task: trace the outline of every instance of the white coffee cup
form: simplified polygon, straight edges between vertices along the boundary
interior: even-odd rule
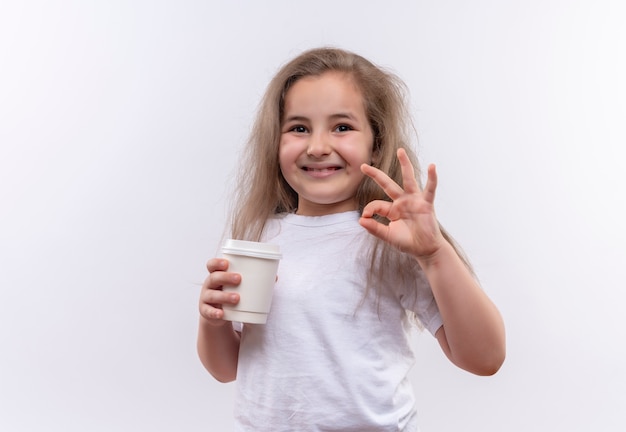
[[[229,262],[228,271],[241,274],[241,283],[237,286],[223,285],[223,292],[234,292],[240,294],[240,302],[235,305],[223,304],[224,320],[258,324],[265,324],[270,309],[279,261],[282,257],[279,246],[274,244],[228,239],[222,247],[222,254]]]

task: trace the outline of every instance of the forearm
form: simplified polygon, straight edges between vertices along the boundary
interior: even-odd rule
[[[213,326],[200,316],[197,345],[198,354],[201,361],[205,368],[220,382],[229,382],[236,379],[236,375],[238,359],[240,336],[232,327],[230,323],[220,326]]]
[[[500,314],[451,245],[447,242],[435,254],[427,258],[418,260],[430,283],[443,320],[443,332],[437,336],[444,350],[452,362],[464,369],[480,375],[491,375],[499,369],[505,357],[505,334],[504,325]]]

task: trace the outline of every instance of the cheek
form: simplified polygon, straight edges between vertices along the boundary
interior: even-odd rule
[[[358,149],[354,148],[354,147],[350,149],[349,155],[351,164],[355,165],[360,167],[361,163],[371,164],[373,157],[373,153],[371,149],[365,145],[360,145]]]
[[[337,149],[340,154],[354,165],[359,165],[363,163],[371,164],[373,157],[373,147],[374,143],[373,138],[370,134],[363,134],[365,135],[356,136],[352,139],[341,142]]]
[[[295,154],[293,146],[290,146],[289,143],[281,141],[279,145],[278,154],[280,170],[284,173],[295,166],[297,155]]]

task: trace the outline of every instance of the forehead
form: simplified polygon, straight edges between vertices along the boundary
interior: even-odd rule
[[[344,110],[357,111],[363,114],[365,112],[363,96],[361,91],[351,74],[334,71],[330,71],[320,75],[308,76],[302,77],[293,84],[286,93],[284,101],[284,109],[285,113],[289,111],[298,110],[316,112],[323,112],[335,110]]]

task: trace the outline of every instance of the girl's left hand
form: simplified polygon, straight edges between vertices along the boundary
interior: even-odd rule
[[[392,202],[381,200],[372,201],[365,206],[359,223],[369,232],[394,246],[403,252],[411,254],[418,258],[426,259],[434,255],[445,242],[434,212],[434,201],[437,182],[436,170],[434,165],[428,166],[428,177],[425,187],[421,190],[415,176],[413,167],[404,149],[399,149],[397,155],[401,166],[404,189],[378,168],[363,164],[361,168],[362,172],[374,180],[392,200]],[[387,225],[379,222],[372,217],[376,214],[385,217],[391,222]]]

